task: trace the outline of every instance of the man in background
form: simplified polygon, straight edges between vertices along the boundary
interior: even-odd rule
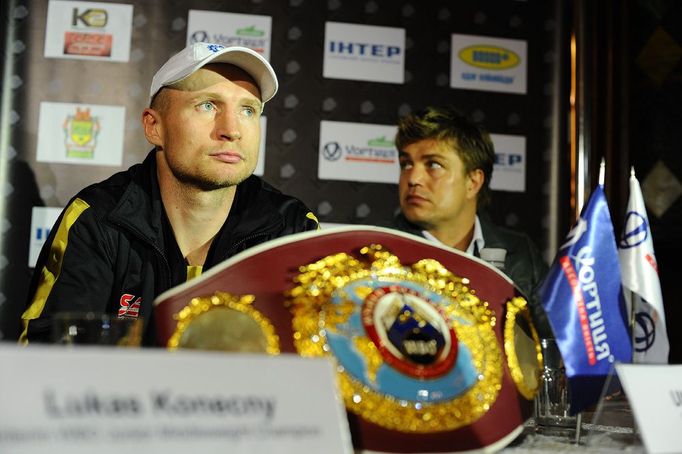
[[[491,262],[510,277],[530,302],[538,330],[541,335],[549,335],[546,317],[536,296],[536,291],[547,271],[547,266],[537,249],[527,235],[497,226],[477,212],[489,203],[491,195],[490,183],[495,155],[493,145],[488,133],[452,108],[428,107],[423,111],[408,115],[400,120],[395,142],[399,153],[400,168],[399,189],[401,212],[397,217],[394,225],[397,229],[419,235]]]
[[[151,83],[149,107],[142,112],[142,125],[146,139],[155,147],[143,162],[83,190],[70,201],[58,219],[40,254],[29,292],[28,306],[22,317],[24,328],[21,341],[49,340],[53,315],[62,312],[100,312],[131,318],[142,317],[145,322],[145,344],[154,344],[152,307],[155,296],[182,283],[230,257],[254,245],[289,234],[319,228],[315,216],[299,200],[281,193],[254,175],[260,142],[260,118],[265,103],[275,95],[279,84],[272,67],[261,55],[247,48],[195,43],[170,58],[156,73]]]

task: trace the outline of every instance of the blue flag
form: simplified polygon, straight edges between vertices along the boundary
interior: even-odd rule
[[[541,289],[541,300],[548,317],[564,361],[571,397],[571,413],[575,414],[596,403],[599,399],[606,377],[611,373],[615,362],[631,362],[632,351],[626,321],[618,255],[613,228],[603,188],[598,185],[557,255]]]

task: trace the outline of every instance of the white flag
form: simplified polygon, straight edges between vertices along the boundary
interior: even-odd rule
[[[645,206],[639,183],[632,169],[629,184],[630,193],[622,235],[619,245],[619,257],[624,291],[629,313],[633,314],[632,308],[634,303],[633,362],[668,364],[669,344],[667,335],[664,309],[656,259]]]

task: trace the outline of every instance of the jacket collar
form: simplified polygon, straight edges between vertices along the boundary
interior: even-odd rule
[[[160,248],[163,244],[162,223],[164,210],[160,194],[156,170],[156,151],[152,149],[142,163],[134,165],[129,169],[130,179],[118,203],[109,215],[108,219],[116,224],[127,228],[140,237]]]
[[[164,208],[161,198],[157,174],[156,151],[152,150],[141,164],[137,164],[130,168],[130,180],[119,202],[109,215],[109,220],[117,225],[123,226],[151,244],[163,251],[163,224]],[[222,241],[233,245],[245,237],[278,227],[283,221],[266,188],[266,184],[257,176],[252,175],[237,186],[236,195],[223,231],[228,231],[229,235],[221,235]]]
[[[497,248],[506,249],[508,245],[508,241],[505,241],[501,235],[499,229],[485,216],[481,216],[479,217],[482,233],[485,240],[485,248]]]
[[[496,247],[489,244],[487,235],[479,216],[475,216],[474,233],[472,240],[466,252],[472,255],[478,256],[481,249],[485,247]],[[396,216],[395,223],[396,226],[399,230],[414,234],[442,244],[436,237],[407,220],[407,219],[402,212]]]

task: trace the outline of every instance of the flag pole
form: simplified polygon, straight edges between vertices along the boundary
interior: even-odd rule
[[[630,301],[629,299],[630,305],[628,316],[629,319],[628,322],[630,330],[631,356],[631,363],[634,363],[635,355],[635,336],[634,332],[635,324],[635,293],[631,290],[629,291]],[[598,184],[604,187],[605,171],[605,159],[602,157],[600,165]],[[634,166],[631,166],[630,173],[631,178],[635,176]],[[625,292],[625,289],[622,290]]]
[[[600,164],[599,175],[598,180],[598,184],[603,187],[604,186],[605,174],[605,159],[602,157]]]
[[[629,324],[631,332],[631,348],[632,346],[631,363],[634,364],[635,362],[635,354],[636,356],[635,347],[635,315],[635,303],[636,293],[632,290],[628,291],[630,298],[629,319]],[[635,173],[634,166],[631,166],[630,173],[630,179],[635,178]],[[623,226],[624,229],[627,226]],[[627,222],[627,219],[624,221]]]
[[[630,289],[628,291],[630,298],[629,318],[630,317],[629,323],[631,332],[630,334],[631,340],[631,364],[635,364],[636,351],[635,348],[635,335],[636,311],[636,298],[640,298],[634,290]],[[633,416],[632,420],[633,430],[633,438],[642,440],[636,419]],[[636,176],[634,166],[631,166],[630,171],[629,184],[629,188],[632,189],[632,181]],[[632,406],[626,394],[625,397],[625,401],[630,411],[632,415]],[[624,222],[626,224],[628,215],[627,211],[630,205],[628,201],[628,207],[626,210],[626,217]],[[627,226],[623,224],[623,232],[626,231]],[[623,285],[623,292],[627,291],[625,285]],[[632,197],[632,191],[630,190],[629,197]]]

